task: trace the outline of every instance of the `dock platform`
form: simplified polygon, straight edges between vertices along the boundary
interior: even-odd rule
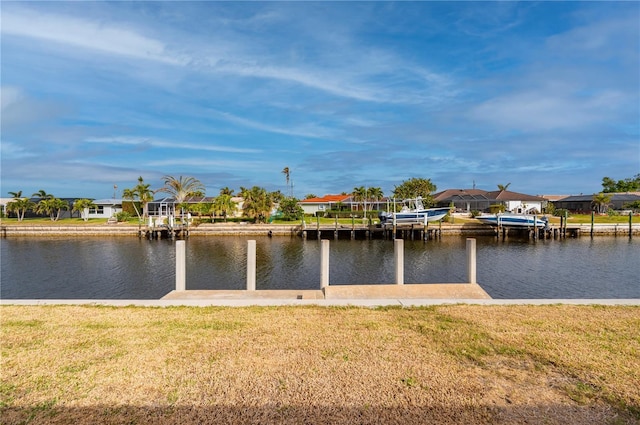
[[[313,290],[198,290],[172,291],[163,297],[162,300],[295,300],[332,300],[408,299],[458,299],[462,300],[483,299],[492,299],[478,284],[464,283],[445,283],[443,284],[406,284],[402,285],[392,284],[350,285],[331,285],[322,289]]]

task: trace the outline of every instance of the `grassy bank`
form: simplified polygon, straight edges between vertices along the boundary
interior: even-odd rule
[[[640,309],[635,307],[540,306],[459,306],[412,309],[376,309],[308,307],[230,308],[120,308],[85,306],[1,306],[2,356],[0,394],[2,424],[24,424],[251,423],[396,424],[451,423],[631,424],[640,422]]]

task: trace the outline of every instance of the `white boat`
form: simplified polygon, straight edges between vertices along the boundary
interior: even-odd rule
[[[548,219],[545,217],[537,217],[533,215],[510,213],[500,213],[498,214],[482,215],[475,217],[482,223],[494,226],[515,227],[537,227],[544,228],[548,227]]]
[[[403,206],[400,212],[389,212],[381,211],[378,216],[382,225],[389,224],[425,224],[428,222],[432,222],[441,220],[449,213],[450,209],[449,207],[432,208],[424,208],[421,197],[411,199],[403,200]]]

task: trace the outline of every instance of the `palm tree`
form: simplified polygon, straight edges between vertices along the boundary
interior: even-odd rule
[[[88,199],[79,199],[74,202],[72,211],[78,211],[84,221],[88,221],[88,212],[90,208],[96,208],[95,204],[92,200]]]
[[[367,195],[369,199],[369,200],[376,203],[381,199],[384,197],[382,189],[379,187],[369,187],[367,190]]]
[[[290,171],[289,167],[285,167],[282,171],[283,174],[285,174],[287,188],[289,188],[290,176]],[[291,194],[290,192],[290,196],[294,196]]]
[[[244,199],[243,209],[246,216],[250,218],[254,218],[257,222],[266,220],[273,206],[273,202],[265,188],[254,186],[250,189],[248,189],[241,187],[241,195]]]
[[[273,203],[279,203],[286,199],[287,197],[279,190],[272,192],[269,195]]]
[[[55,197],[51,194],[45,193],[47,192],[41,189],[37,192],[33,194],[32,193],[32,197],[38,198],[39,200],[46,199],[51,199]]]
[[[206,214],[212,214],[214,207],[213,203],[209,202],[198,202],[197,204],[193,205],[191,205],[190,211],[191,211],[197,214],[199,218]]]
[[[197,192],[204,193],[205,187],[199,180],[193,177],[185,177],[181,176],[177,179],[172,176],[163,176],[164,186],[157,191],[167,193],[173,197],[175,204],[181,205],[181,218],[183,214],[183,208],[185,200]]]
[[[604,213],[609,205],[611,200],[611,194],[607,193],[599,192],[601,193],[595,194],[593,196],[593,200],[592,204],[596,207],[598,213]]]
[[[138,179],[138,183],[134,189],[140,203],[142,207],[142,218],[143,220],[147,217],[148,213],[148,203],[154,199],[154,192],[150,188],[150,184],[145,184],[142,175]]]
[[[226,195],[233,196],[234,194],[234,190],[232,189],[227,188],[229,187],[225,187],[221,189],[220,190],[220,195]]]
[[[236,209],[237,203],[232,200],[232,196],[228,194],[222,194],[214,199],[213,207],[217,215],[219,213],[223,218],[226,223],[228,215]]]
[[[150,188],[150,184],[145,184],[142,176],[138,177],[138,184],[132,189],[123,189],[123,199],[130,200],[139,219],[143,220],[148,214],[147,207],[149,202],[153,200],[154,192]],[[140,204],[142,212],[139,210],[137,204]]]
[[[65,201],[61,199],[53,197],[49,197],[40,200],[37,205],[36,212],[46,214],[50,216],[51,221],[57,221],[60,217],[61,211],[64,209],[69,209],[69,204]]]
[[[22,221],[27,210],[32,208],[36,205],[27,198],[15,198],[6,204],[6,209],[9,211],[16,212],[18,221]]]
[[[136,189],[129,189],[127,188],[123,190],[123,199],[131,201],[132,204],[137,215],[140,221],[141,215],[139,209],[138,209],[136,200],[137,194],[135,190]]]
[[[366,197],[367,191],[365,187],[363,186],[359,186],[361,187],[355,187],[353,190],[352,194],[353,200],[357,203],[364,201],[365,203],[365,213],[366,211]]]
[[[70,206],[68,202],[58,198],[54,198],[53,201],[54,210],[56,211],[56,217],[54,221],[56,221],[60,219],[60,217],[62,210],[69,210]]]
[[[12,196],[12,198],[16,199],[21,198],[22,198],[22,191],[17,191],[19,192],[8,192],[8,194]]]
[[[242,186],[240,188],[240,195],[243,199],[243,207],[242,205],[243,213],[248,217],[252,217],[254,209],[254,194],[251,189],[246,188]]]
[[[499,184],[497,185],[499,190],[502,191],[506,191],[510,185],[512,183],[507,183],[509,184],[503,185]]]

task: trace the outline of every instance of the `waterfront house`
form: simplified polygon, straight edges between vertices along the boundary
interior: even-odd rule
[[[61,210],[59,218],[62,219],[80,217],[80,213],[72,211],[73,205],[75,201],[82,198],[56,198],[65,202],[68,207]],[[28,210],[25,214],[24,218],[40,218],[49,217],[49,214],[36,212],[35,207],[42,200],[37,197],[30,197],[29,201],[33,203],[34,207]],[[15,200],[15,198],[0,198],[0,207],[5,218],[10,216],[15,217],[15,213],[10,214],[7,210],[7,204]]]
[[[305,214],[312,214],[310,215],[322,214],[330,210],[339,208],[340,205],[350,206],[353,200],[351,195],[324,195],[326,196],[306,199],[298,202],[298,204],[303,210]]]
[[[7,217],[8,212],[7,209],[7,204],[13,201],[16,198],[0,198],[0,208],[2,212],[2,217]]]
[[[93,200],[94,207],[88,209],[88,218],[104,218],[108,219],[123,211],[122,203],[122,199],[115,199],[103,199]]]
[[[366,203],[366,211],[378,210],[382,210],[388,207],[389,202],[388,198],[384,198],[377,200],[367,200],[366,202],[362,200],[356,201],[352,195],[341,194],[343,195],[326,195],[322,197],[318,197],[301,200],[297,203],[303,210],[305,214],[312,215],[322,215],[327,211],[340,209],[346,211],[363,211]]]
[[[178,216],[180,209],[174,197],[164,197],[166,198],[156,199],[148,203],[148,212],[149,216],[159,218],[167,218],[170,216]],[[190,207],[200,204],[211,204],[215,202],[216,197],[189,197],[183,203],[188,205],[185,208],[185,215],[189,209],[190,211]],[[228,217],[242,217],[244,198],[240,197],[232,197],[231,200],[236,204],[236,208]]]
[[[578,212],[589,213],[598,209],[593,200],[595,194],[585,195],[584,194],[568,196],[554,202],[554,206],[558,209],[565,209],[574,212]],[[628,192],[624,193],[605,193],[611,196],[609,207],[614,210],[623,210],[627,208],[625,205],[640,201],[640,192]]]
[[[437,207],[444,207],[453,205],[457,212],[469,212],[473,211],[488,212],[491,205],[504,205],[506,211],[517,213],[539,213],[543,211],[547,204],[547,200],[542,197],[504,190],[490,191],[486,191],[478,189],[447,189],[433,195]]]

